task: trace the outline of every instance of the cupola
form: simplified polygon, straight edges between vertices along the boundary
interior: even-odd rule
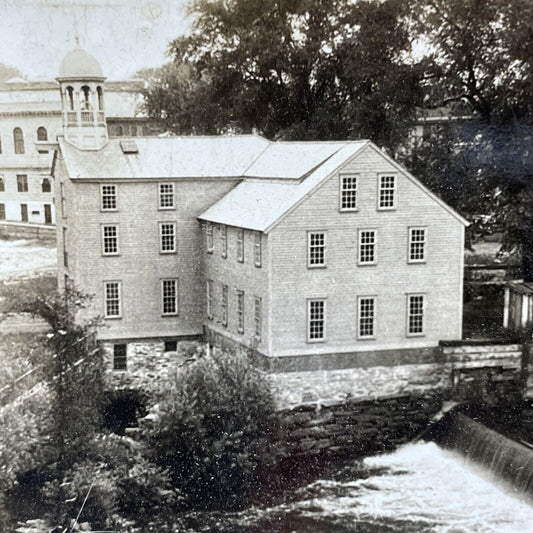
[[[65,139],[78,148],[84,150],[98,150],[106,144],[108,138],[104,106],[104,78],[100,65],[96,59],[81,48],[77,48],[68,53],[62,60],[57,78],[60,86],[63,120],[63,128]]]

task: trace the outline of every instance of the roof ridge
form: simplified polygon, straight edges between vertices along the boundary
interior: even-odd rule
[[[244,178],[246,175],[249,170],[255,163],[266,151],[272,144],[272,141],[266,139],[268,144],[265,147],[252,161],[244,170],[242,174]]]

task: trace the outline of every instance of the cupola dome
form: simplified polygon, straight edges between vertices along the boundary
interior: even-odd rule
[[[104,78],[100,65],[96,59],[80,47],[69,52],[63,59],[60,65],[59,72],[57,79],[59,80],[66,79],[99,79],[103,80]]]

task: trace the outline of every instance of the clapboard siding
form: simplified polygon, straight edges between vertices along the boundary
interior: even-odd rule
[[[205,280],[213,280],[213,319],[206,319],[206,325],[212,329],[239,342],[243,342],[249,346],[253,346],[263,353],[267,353],[268,341],[268,270],[269,260],[267,235],[262,234],[262,256],[261,267],[256,267],[254,263],[254,253],[255,231],[244,230],[244,263],[237,261],[237,237],[238,227],[227,226],[227,258],[222,258],[222,240],[221,236],[223,225],[214,225],[213,235],[214,247],[213,253],[209,254],[204,250],[203,254],[205,262]],[[237,290],[244,290],[245,306],[245,321],[244,334],[238,333],[237,312]],[[255,326],[254,313],[255,297],[262,298],[262,330],[260,342],[255,339]],[[228,285],[228,323],[225,328],[221,322],[221,303],[222,285]],[[204,299],[206,290],[204,281]]]
[[[158,181],[129,182],[105,180],[117,185],[117,211],[104,212],[100,210],[100,183],[88,182],[72,182],[76,198],[76,218],[78,223],[71,226],[77,230],[76,247],[75,282],[85,292],[94,296],[90,312],[104,315],[103,281],[120,281],[122,290],[122,318],[105,320],[99,334],[101,339],[192,335],[201,334],[205,299],[202,265],[201,229],[196,217],[236,185],[234,181],[220,179],[215,182],[175,180],[176,210],[158,210]],[[179,316],[163,317],[161,310],[161,281],[165,278],[177,278],[179,287]],[[102,256],[101,229],[102,224],[117,224],[119,228],[119,256]],[[177,238],[177,254],[160,254],[159,222],[176,222]]]
[[[368,147],[341,168],[340,172],[352,172],[358,175],[358,212],[339,212],[339,173],[329,178],[276,226],[270,235],[273,261],[272,270],[272,324],[273,355],[343,349],[368,349],[436,345],[439,340],[461,338],[463,224],[452,214],[372,148]],[[327,298],[327,339],[325,343],[311,344],[306,343],[306,298]],[[377,296],[376,340],[356,341],[357,296]],[[420,293],[426,294],[426,331],[424,337],[406,337],[406,293]],[[309,230],[327,230],[327,267],[323,269],[307,269],[307,234]],[[377,211],[378,176],[381,172],[397,175],[397,208],[392,211]],[[377,233],[377,266],[357,266],[358,229],[375,229]],[[409,264],[407,259],[408,245],[408,229],[411,225],[427,227],[426,264]]]

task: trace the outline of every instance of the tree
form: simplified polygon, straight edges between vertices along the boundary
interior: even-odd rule
[[[12,78],[17,77],[22,78],[23,76],[19,69],[13,66],[7,65],[3,63],[0,63],[0,83],[3,83]]]
[[[26,312],[44,319],[49,325],[51,330],[47,337],[47,350],[43,351],[43,363],[45,370],[45,379],[52,393],[51,408],[49,414],[50,420],[46,420],[48,448],[52,453],[48,460],[55,465],[53,470],[55,478],[62,481],[69,470],[89,453],[91,440],[99,428],[100,403],[103,397],[103,364],[101,352],[94,340],[94,329],[98,320],[80,322],[78,313],[88,298],[78,291],[68,288],[64,292],[44,293],[38,290],[29,292],[22,288],[13,292],[11,311]],[[55,507],[54,522],[61,523],[68,521],[65,503],[65,492],[63,486],[59,484],[59,489],[52,502]]]
[[[528,0],[493,0],[489,2],[482,0],[418,0],[413,11],[413,24],[421,38],[428,43],[431,53],[426,80],[429,90],[426,106],[438,107],[451,103],[466,102],[477,117],[486,124],[514,121],[531,120],[533,93],[533,60],[532,39],[533,7]]]
[[[164,67],[159,78],[154,80],[146,94],[148,114],[177,133],[209,133],[258,131],[269,138],[284,139],[326,139],[369,138],[393,151],[408,133],[406,127],[414,117],[413,111],[421,96],[418,85],[419,68],[405,59],[404,51],[410,46],[407,28],[402,22],[407,5],[400,0],[371,0],[353,3],[348,0],[243,0],[217,1],[197,0],[190,7],[193,18],[193,34],[173,40],[169,48],[174,65]]]
[[[216,356],[205,356],[181,370],[174,383],[162,392],[153,421],[145,422],[143,434],[148,446],[150,459],[168,472],[173,484],[185,496],[181,506],[198,509],[238,509],[248,506],[258,494],[263,494],[270,481],[268,475],[275,461],[271,446],[278,436],[274,402],[269,384],[261,372],[250,363],[244,355],[217,352]]]

